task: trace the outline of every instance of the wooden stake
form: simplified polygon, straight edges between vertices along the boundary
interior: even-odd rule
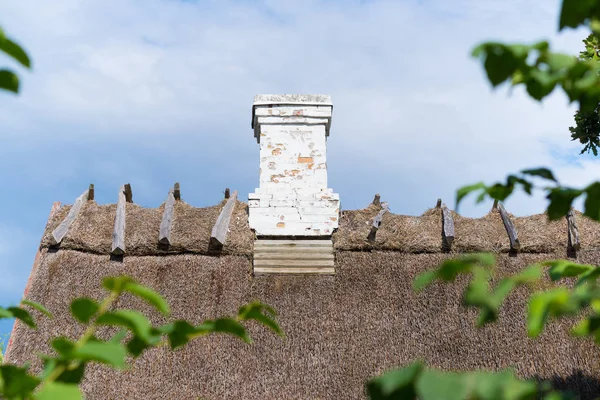
[[[60,244],[63,239],[67,233],[69,228],[77,217],[83,205],[88,199],[89,193],[89,189],[88,189],[77,198],[70,209],[68,214],[58,227],[54,229],[51,235],[51,241],[52,245]]]
[[[498,208],[498,200],[494,200],[493,207],[492,205],[492,210],[494,210]]]
[[[171,189],[168,194],[167,200],[166,201],[159,232],[159,243],[163,245],[170,245],[170,237],[172,225],[174,206],[175,202],[174,191],[175,190]]]
[[[520,243],[518,237],[517,232],[514,226],[502,204],[498,204],[498,209],[500,213],[503,222],[506,230],[509,237],[511,250],[516,251],[520,249]]]
[[[379,194],[376,194],[374,197],[372,204],[376,205],[377,206],[381,205],[380,196]]]
[[[180,186],[179,182],[176,182],[174,185],[173,195],[176,201],[181,199]]]
[[[224,194],[224,198],[226,199],[230,198],[230,189],[228,188],[226,188]]]
[[[442,216],[443,237],[444,243],[444,247],[446,247],[449,251],[453,242],[455,233],[454,232],[454,223],[452,215],[450,211],[445,204],[441,204]]]
[[[437,199],[436,208],[440,208],[442,205],[442,201],[441,199]]]
[[[126,200],[127,195],[126,190],[127,185],[123,185],[120,189],[118,197],[117,207],[113,232],[111,254],[118,256],[125,254],[125,245],[124,238],[125,234]]]
[[[229,225],[232,214],[233,213],[237,197],[237,191],[234,191],[231,196],[227,201],[220,214],[212,230],[211,235],[209,246],[212,248],[221,248],[225,243]]]
[[[372,224],[371,230],[367,238],[368,241],[372,242],[375,240],[377,231],[379,228],[382,222],[383,215],[387,212],[388,212],[388,208],[387,203],[382,204],[383,208],[378,213],[375,217]]]
[[[95,196],[94,189],[94,184],[90,184],[89,186],[88,193],[88,201],[94,200],[94,194]]]
[[[567,217],[568,231],[568,245],[570,249],[576,251],[580,250],[580,241],[579,237],[578,228],[576,224],[575,215],[572,208],[568,213],[566,219]]]
[[[126,202],[131,203],[133,203],[132,196],[132,191],[131,186],[129,183],[124,185],[124,190],[123,190],[125,197]]]

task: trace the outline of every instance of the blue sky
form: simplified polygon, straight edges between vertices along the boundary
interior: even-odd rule
[[[599,164],[591,157],[578,157],[579,146],[568,139],[574,109],[559,92],[541,104],[529,100],[521,91],[492,90],[484,78],[479,64],[468,55],[475,44],[485,40],[522,41],[550,39],[554,49],[577,54],[585,34],[574,30],[556,35],[559,0],[498,0],[342,1],[206,1],[118,0],[98,2],[67,0],[48,2],[21,0],[0,2],[0,25],[30,52],[35,66],[32,72],[22,72],[22,92],[18,97],[0,93],[0,186],[5,189],[0,202],[0,305],[16,304],[22,295],[52,202],[71,203],[91,183],[95,184],[98,203],[115,203],[119,186],[130,181],[136,203],[150,207],[159,206],[173,182],[181,182],[183,199],[194,206],[212,205],[221,199],[225,187],[239,190],[242,199],[258,185],[258,148],[250,128],[252,98],[258,93],[320,93],[332,95],[334,110],[328,153],[329,185],[341,195],[343,209],[362,208],[379,192],[396,213],[419,215],[440,197],[453,204],[456,187],[482,180],[492,182],[525,167],[552,165],[563,183],[580,186],[600,176]],[[507,209],[517,215],[542,212],[545,202],[542,197],[516,197],[507,202]],[[466,204],[460,211],[467,216],[482,216],[491,206]],[[0,336],[10,331],[11,322],[0,322]],[[0,65],[16,66],[9,59],[0,58]]]

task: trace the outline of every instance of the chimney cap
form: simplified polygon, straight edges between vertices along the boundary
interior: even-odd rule
[[[252,129],[255,129],[256,122],[255,113],[257,106],[279,106],[292,105],[315,106],[325,106],[333,109],[331,98],[329,95],[317,94],[259,94],[254,97],[254,101],[252,109],[252,116],[251,125]],[[254,136],[257,136],[256,131]],[[328,128],[330,123],[328,123]]]
[[[254,97],[254,106],[259,105],[293,105],[297,104],[312,105],[327,105],[332,106],[331,97],[332,96],[320,94],[259,94]]]

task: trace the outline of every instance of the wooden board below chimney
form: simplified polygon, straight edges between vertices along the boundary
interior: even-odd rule
[[[331,240],[288,240],[259,240],[254,241],[254,253],[253,268],[255,274],[314,274],[335,275],[333,244]]]

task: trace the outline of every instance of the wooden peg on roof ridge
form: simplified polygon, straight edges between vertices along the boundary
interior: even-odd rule
[[[224,197],[225,199],[229,199],[230,197],[230,189],[228,188],[226,188],[224,193]]]
[[[389,211],[388,204],[385,202],[381,204],[382,208],[375,217],[372,224],[371,230],[367,238],[368,241],[372,242],[375,240],[377,231],[381,225],[383,216],[385,213]]]
[[[374,199],[373,198],[372,204],[377,206],[381,205],[380,194],[375,194]]]
[[[161,222],[159,230],[159,243],[162,245],[170,245],[170,237],[172,226],[173,217],[174,209],[174,205],[176,201],[174,194],[174,189],[170,189],[168,195],[165,205]]]
[[[568,228],[568,245],[570,249],[576,251],[580,250],[580,241],[578,229],[576,222],[574,212],[572,207],[566,216],[567,220]]]
[[[177,200],[181,200],[180,185],[179,181],[178,183],[177,181],[174,185],[173,191],[173,195],[176,201]]]
[[[443,239],[444,243],[443,244],[446,249],[450,251],[454,238],[455,234],[454,229],[454,223],[452,215],[450,211],[445,204],[441,204],[442,216],[442,227]]]
[[[503,204],[498,204],[498,209],[500,213],[501,217],[509,238],[511,250],[516,251],[520,249],[520,244],[517,233],[516,229],[513,224],[508,214],[504,208]]]
[[[95,196],[94,189],[94,184],[90,184],[89,187],[88,192],[88,196],[87,200],[89,201],[94,200],[94,194]]]
[[[442,204],[442,200],[439,198],[437,199],[436,208],[441,208]]]
[[[220,249],[225,244],[226,238],[228,231],[230,222],[234,209],[237,199],[238,190],[235,190],[227,201],[220,214],[212,230],[209,245],[210,249]]]
[[[67,233],[69,228],[77,217],[83,205],[88,199],[89,193],[89,189],[88,189],[78,197],[75,201],[70,209],[68,214],[58,227],[53,230],[51,236],[51,243],[54,245],[60,244],[63,239]]]
[[[492,210],[498,209],[498,200],[494,200],[493,207],[492,205]]]
[[[132,192],[131,185],[128,183],[123,186],[123,190],[125,197],[126,202],[131,203],[133,203],[132,196]]]
[[[119,191],[113,232],[112,239],[111,254],[117,256],[122,256],[125,252],[125,242],[124,237],[125,233],[126,205],[126,185],[122,185]]]

